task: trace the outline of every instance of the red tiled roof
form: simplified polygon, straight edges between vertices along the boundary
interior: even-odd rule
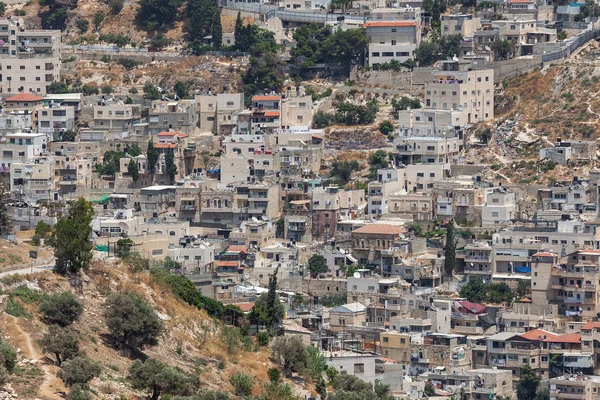
[[[399,363],[395,360],[383,357],[381,357],[376,360],[382,361],[386,363],[390,363],[397,364]]]
[[[273,95],[269,96],[254,96],[252,97],[252,101],[276,101],[281,100],[281,96]]]
[[[177,144],[175,143],[158,143],[153,146],[157,149],[173,149],[177,147]]]
[[[351,232],[354,233],[371,234],[389,234],[398,235],[407,231],[394,225],[384,224],[367,224]]]
[[[600,328],[600,322],[597,322],[589,321],[580,329],[583,330],[591,330],[596,328]]]
[[[243,245],[232,245],[228,247],[226,251],[229,252],[234,252],[247,253],[247,246]]]
[[[415,21],[369,21],[364,24],[365,27],[398,27],[413,26],[417,26],[417,22]]]
[[[8,102],[34,102],[43,101],[42,97],[37,96],[33,94],[27,93],[20,93],[18,94],[13,96],[6,99],[5,101]]]
[[[237,267],[239,266],[239,262],[237,261],[218,261],[217,264],[218,267]]]
[[[532,300],[528,298],[527,299],[526,297],[521,299],[517,302],[522,303],[532,303]]]
[[[244,302],[240,303],[234,303],[231,305],[237,306],[245,313],[250,312],[254,305],[254,302]]]
[[[479,314],[485,312],[486,308],[486,306],[468,301],[464,300],[466,301],[460,301],[458,302],[462,307],[475,314]]]
[[[527,332],[523,334],[516,336],[529,340],[545,340],[557,337],[558,335],[555,334],[551,332],[545,331],[541,329],[536,329]]]
[[[549,252],[539,252],[534,254],[533,253],[533,257],[557,257],[557,255],[553,253]]]
[[[570,334],[558,335],[558,336],[546,339],[545,342],[554,343],[580,343],[581,341],[581,334],[577,333],[572,333],[574,334]]]

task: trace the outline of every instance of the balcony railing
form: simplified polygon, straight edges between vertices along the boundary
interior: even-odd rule
[[[182,204],[181,206],[181,210],[184,211],[195,211],[196,209],[196,205],[192,204]]]

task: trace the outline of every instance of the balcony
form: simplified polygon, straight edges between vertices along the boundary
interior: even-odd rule
[[[428,364],[429,362],[428,358],[411,357],[411,363],[417,363],[424,364]]]
[[[197,209],[195,204],[182,204],[181,206],[181,210],[184,211],[196,211],[196,209]]]
[[[506,359],[492,359],[491,361],[493,366],[506,366]]]
[[[491,260],[489,255],[478,255],[466,254],[465,257],[465,261],[481,261],[490,262]]]
[[[565,392],[557,390],[556,392],[552,392],[551,393],[551,398],[555,397],[552,394],[552,393],[556,393],[556,398],[567,400],[583,400],[587,399],[585,393],[577,393]]]
[[[301,225],[290,225],[288,228],[288,230],[293,231],[305,231],[306,229],[306,227]]]
[[[59,183],[62,186],[75,186],[77,185],[77,181],[75,180],[60,180]]]
[[[489,275],[492,273],[491,270],[487,270],[483,269],[484,270],[474,269],[469,269],[465,268],[464,271],[465,274],[476,275]]]

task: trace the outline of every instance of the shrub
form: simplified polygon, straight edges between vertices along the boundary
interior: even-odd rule
[[[267,373],[269,377],[270,382],[275,384],[279,383],[280,377],[280,373],[279,369],[275,368],[269,368],[267,371]]]
[[[252,391],[253,382],[253,378],[246,374],[240,373],[236,373],[230,377],[230,383],[235,387],[236,395],[241,396],[249,396]]]
[[[63,361],[76,357],[79,352],[79,346],[77,334],[71,327],[67,327],[51,326],[48,332],[44,336],[41,341],[42,347],[44,352],[54,354],[56,358],[56,363],[60,366]]]
[[[70,325],[79,318],[83,311],[83,305],[72,292],[66,291],[65,292],[57,293],[51,295],[39,305],[39,310],[48,323],[58,325],[64,327]]]
[[[0,339],[0,366],[4,368],[8,372],[12,372],[16,366],[17,362],[17,353],[15,349],[8,343]]]
[[[85,357],[77,357],[73,359],[65,362],[63,362],[62,369],[58,372],[58,376],[64,381],[65,385],[70,387],[76,385],[87,385],[88,382],[95,377],[99,376],[101,372],[101,366],[97,362]]]
[[[89,28],[89,21],[86,19],[80,18],[76,20],[76,25],[81,35],[87,32]]]
[[[269,337],[268,333],[264,331],[261,331],[257,333],[257,341],[260,346],[264,346],[268,345],[269,341]]]
[[[116,61],[116,62],[127,70],[131,70],[137,66],[138,66],[144,63],[141,62],[130,58],[121,58]]]
[[[162,322],[158,317],[148,302],[137,294],[132,292],[127,292],[122,294],[115,293],[109,296],[107,303],[108,307],[105,313],[106,321],[110,333],[122,349],[136,350],[146,345],[153,345],[157,344],[158,335],[162,332],[163,328]]]

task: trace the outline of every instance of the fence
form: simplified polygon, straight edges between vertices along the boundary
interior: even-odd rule
[[[580,33],[576,36],[568,39],[563,42],[564,46],[560,50],[547,54],[542,54],[542,62],[545,63],[556,60],[568,57],[581,46],[591,40],[600,36],[600,30],[594,30],[590,29]]]

